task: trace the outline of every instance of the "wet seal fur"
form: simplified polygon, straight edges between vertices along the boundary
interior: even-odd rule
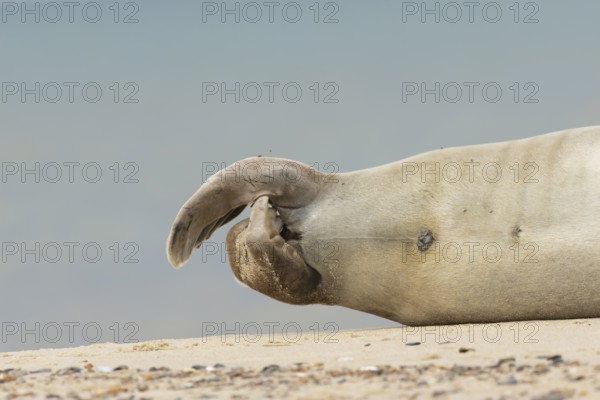
[[[166,245],[169,262],[177,268],[190,259],[191,253],[219,227],[234,219],[247,205],[253,203],[250,218],[236,224],[227,235],[228,256],[235,277],[244,284],[278,300],[293,304],[332,304],[367,312],[409,325],[422,325],[540,319],[600,317],[600,158],[600,126],[567,130],[515,141],[437,150],[378,167],[329,176],[296,161],[264,157],[247,158],[216,173],[184,204],[175,219]],[[447,165],[469,167],[469,176],[437,178]],[[460,257],[450,255],[451,244],[464,249]],[[498,174],[481,175],[482,168],[492,165]],[[415,173],[418,169],[438,171],[437,177]],[[481,248],[498,250],[500,257],[492,257]],[[471,174],[478,164],[480,174]]]

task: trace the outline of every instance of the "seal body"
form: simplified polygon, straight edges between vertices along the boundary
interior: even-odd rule
[[[286,175],[284,166],[278,178],[277,168],[253,182],[236,184],[220,176],[202,186],[220,187],[217,198],[210,199],[202,188],[188,201],[176,219],[168,243],[169,258],[175,266],[188,259],[191,246],[196,245],[246,203],[256,202],[249,220],[242,221],[231,230],[227,242],[233,272],[240,281],[276,299],[295,304],[319,303],[340,305],[411,325],[422,325],[538,319],[600,317],[600,163],[600,127],[588,127],[552,133],[523,140],[438,150],[375,168],[326,176],[299,163],[278,159],[248,159],[261,165],[267,162],[301,166],[301,177]],[[228,206],[211,210],[210,201],[224,201]]]

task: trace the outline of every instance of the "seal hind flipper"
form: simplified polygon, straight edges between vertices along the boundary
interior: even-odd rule
[[[253,157],[238,162],[218,172],[209,178],[181,208],[174,221],[167,243],[167,256],[171,264],[177,269],[190,258],[193,249],[198,247],[219,227],[237,216],[247,204],[254,202],[258,197],[268,195],[271,202],[276,206],[291,209],[305,207],[312,202],[321,188],[319,172],[305,164],[290,160],[265,157]]]
[[[292,304],[309,304],[321,302],[319,287],[321,276],[315,269],[306,264],[299,249],[287,242],[280,234],[282,223],[275,210],[268,205],[268,197],[264,196],[256,200],[253,206],[250,218],[235,225],[228,234],[227,241],[227,250],[232,270],[237,279],[253,289],[280,301]]]

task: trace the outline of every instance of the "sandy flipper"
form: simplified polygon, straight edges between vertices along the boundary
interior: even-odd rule
[[[327,332],[306,334],[301,336],[264,335],[258,339],[232,335],[197,339],[163,340],[130,344],[99,344],[67,349],[48,349],[0,354],[0,393],[6,398],[75,399],[102,398],[135,399],[234,398],[328,398],[332,399],[375,398],[496,399],[522,398],[543,399],[597,398],[600,387],[600,319],[541,321],[350,331],[333,334]]]

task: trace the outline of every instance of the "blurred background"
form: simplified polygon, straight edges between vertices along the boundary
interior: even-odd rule
[[[88,343],[195,337],[227,331],[242,333],[292,328],[308,335],[320,330],[390,327],[397,323],[340,307],[284,305],[236,283],[225,258],[223,243],[228,228],[220,230],[177,272],[166,261],[165,244],[171,224],[181,205],[215,169],[256,154],[294,159],[330,172],[343,172],[380,165],[436,148],[511,140],[600,122],[600,54],[598,50],[600,3],[592,1],[494,2],[407,2],[385,1],[250,2],[150,1],[141,2],[2,2],[0,26],[0,212],[2,255],[0,270],[1,351],[82,345]]]

